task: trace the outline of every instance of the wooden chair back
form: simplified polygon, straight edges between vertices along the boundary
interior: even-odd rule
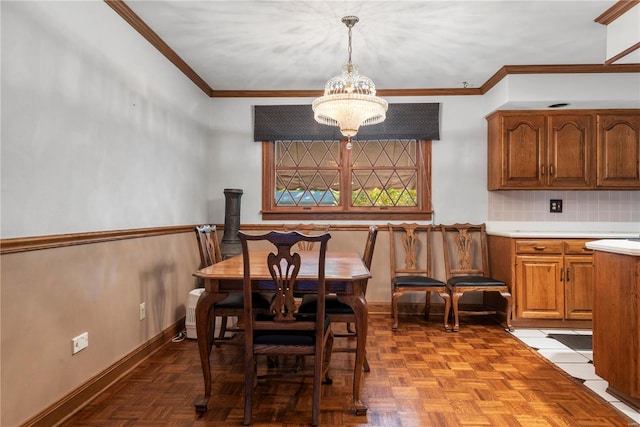
[[[389,224],[390,254],[390,270],[392,277],[410,275],[423,275],[428,277],[432,277],[432,256],[431,239],[432,225],[422,225],[415,223],[404,223],[400,224]]]
[[[490,277],[487,243],[486,242],[486,229],[485,224],[456,223],[451,225],[441,225],[440,227],[442,234],[444,255],[445,269],[447,276],[447,280],[452,277],[463,276],[479,276]]]
[[[305,224],[285,224],[283,228],[285,232],[297,231],[304,235],[323,234],[328,232],[330,227],[329,225]],[[314,249],[315,243],[316,242],[302,241],[297,242],[297,249],[303,251],[309,251]]]
[[[378,227],[374,225],[370,225],[365,246],[362,256],[363,262],[367,269],[371,271],[372,260],[376,243],[378,231]],[[365,279],[363,282],[363,290],[366,294],[367,285],[369,279]]]
[[[222,261],[222,257],[215,225],[203,225],[195,227],[195,232],[198,243],[201,263],[200,268],[208,267],[218,262]]]

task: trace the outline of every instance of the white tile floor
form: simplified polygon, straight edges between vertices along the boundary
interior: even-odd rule
[[[621,402],[618,398],[607,393],[606,389],[609,383],[596,375],[592,361],[593,351],[575,351],[556,340],[546,336],[550,334],[579,334],[592,335],[592,330],[567,330],[517,329],[511,333],[523,342],[536,350],[543,356],[568,373],[573,377],[582,380],[584,385],[592,390],[620,411],[636,422],[640,424],[640,412]]]

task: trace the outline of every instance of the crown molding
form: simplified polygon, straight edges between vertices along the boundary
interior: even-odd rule
[[[201,89],[206,95],[211,96],[212,88],[172,49],[131,9],[125,4],[124,0],[104,0],[107,4],[161,53]]]
[[[640,42],[637,43],[633,45],[616,55],[604,62],[608,65],[610,64],[614,64],[615,62],[632,53],[639,49],[640,49]]]
[[[377,94],[383,96],[396,96],[400,97],[419,96],[473,96],[482,95],[487,92],[509,74],[566,74],[589,73],[627,73],[640,72],[640,64],[614,64],[606,63],[602,64],[531,65],[512,65],[504,66],[499,70],[479,88],[426,88],[404,89],[378,89]],[[213,89],[174,51],[136,14],[125,4],[124,0],[104,0],[108,5],[157,49],[191,80],[208,96],[214,98],[239,98],[314,97],[322,96],[323,90],[217,90]],[[640,0],[621,0],[595,20],[600,23],[610,22],[640,2]],[[602,17],[603,22],[598,21]]]
[[[514,65],[504,66],[488,80],[481,87],[482,94],[486,93],[504,78],[509,75],[514,74],[573,74],[596,73],[629,73],[640,72],[640,64],[553,64],[551,65]]]
[[[607,25],[609,24],[635,6],[640,3],[640,0],[619,0],[618,2],[601,14],[601,15],[594,19],[594,21],[603,25]]]

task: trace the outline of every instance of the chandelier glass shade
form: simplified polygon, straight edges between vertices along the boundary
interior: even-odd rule
[[[388,107],[387,101],[376,96],[376,89],[372,79],[358,73],[357,67],[351,61],[351,49],[352,28],[359,19],[354,16],[346,16],[341,20],[349,28],[349,58],[341,74],[332,78],[326,83],[324,95],[314,100],[312,104],[315,120],[322,124],[339,127],[342,134],[349,139],[357,134],[360,127],[379,123],[385,120]]]

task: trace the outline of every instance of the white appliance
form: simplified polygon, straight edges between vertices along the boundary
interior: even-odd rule
[[[186,319],[185,323],[187,338],[192,339],[197,339],[197,335],[195,317],[195,309],[198,299],[204,290],[204,288],[198,288],[190,291],[188,297]],[[227,327],[232,328],[237,326],[238,317],[229,317],[227,321]],[[221,316],[216,316],[216,321],[215,336],[217,337],[220,330],[221,320]],[[233,332],[226,332],[225,337],[233,337]]]

